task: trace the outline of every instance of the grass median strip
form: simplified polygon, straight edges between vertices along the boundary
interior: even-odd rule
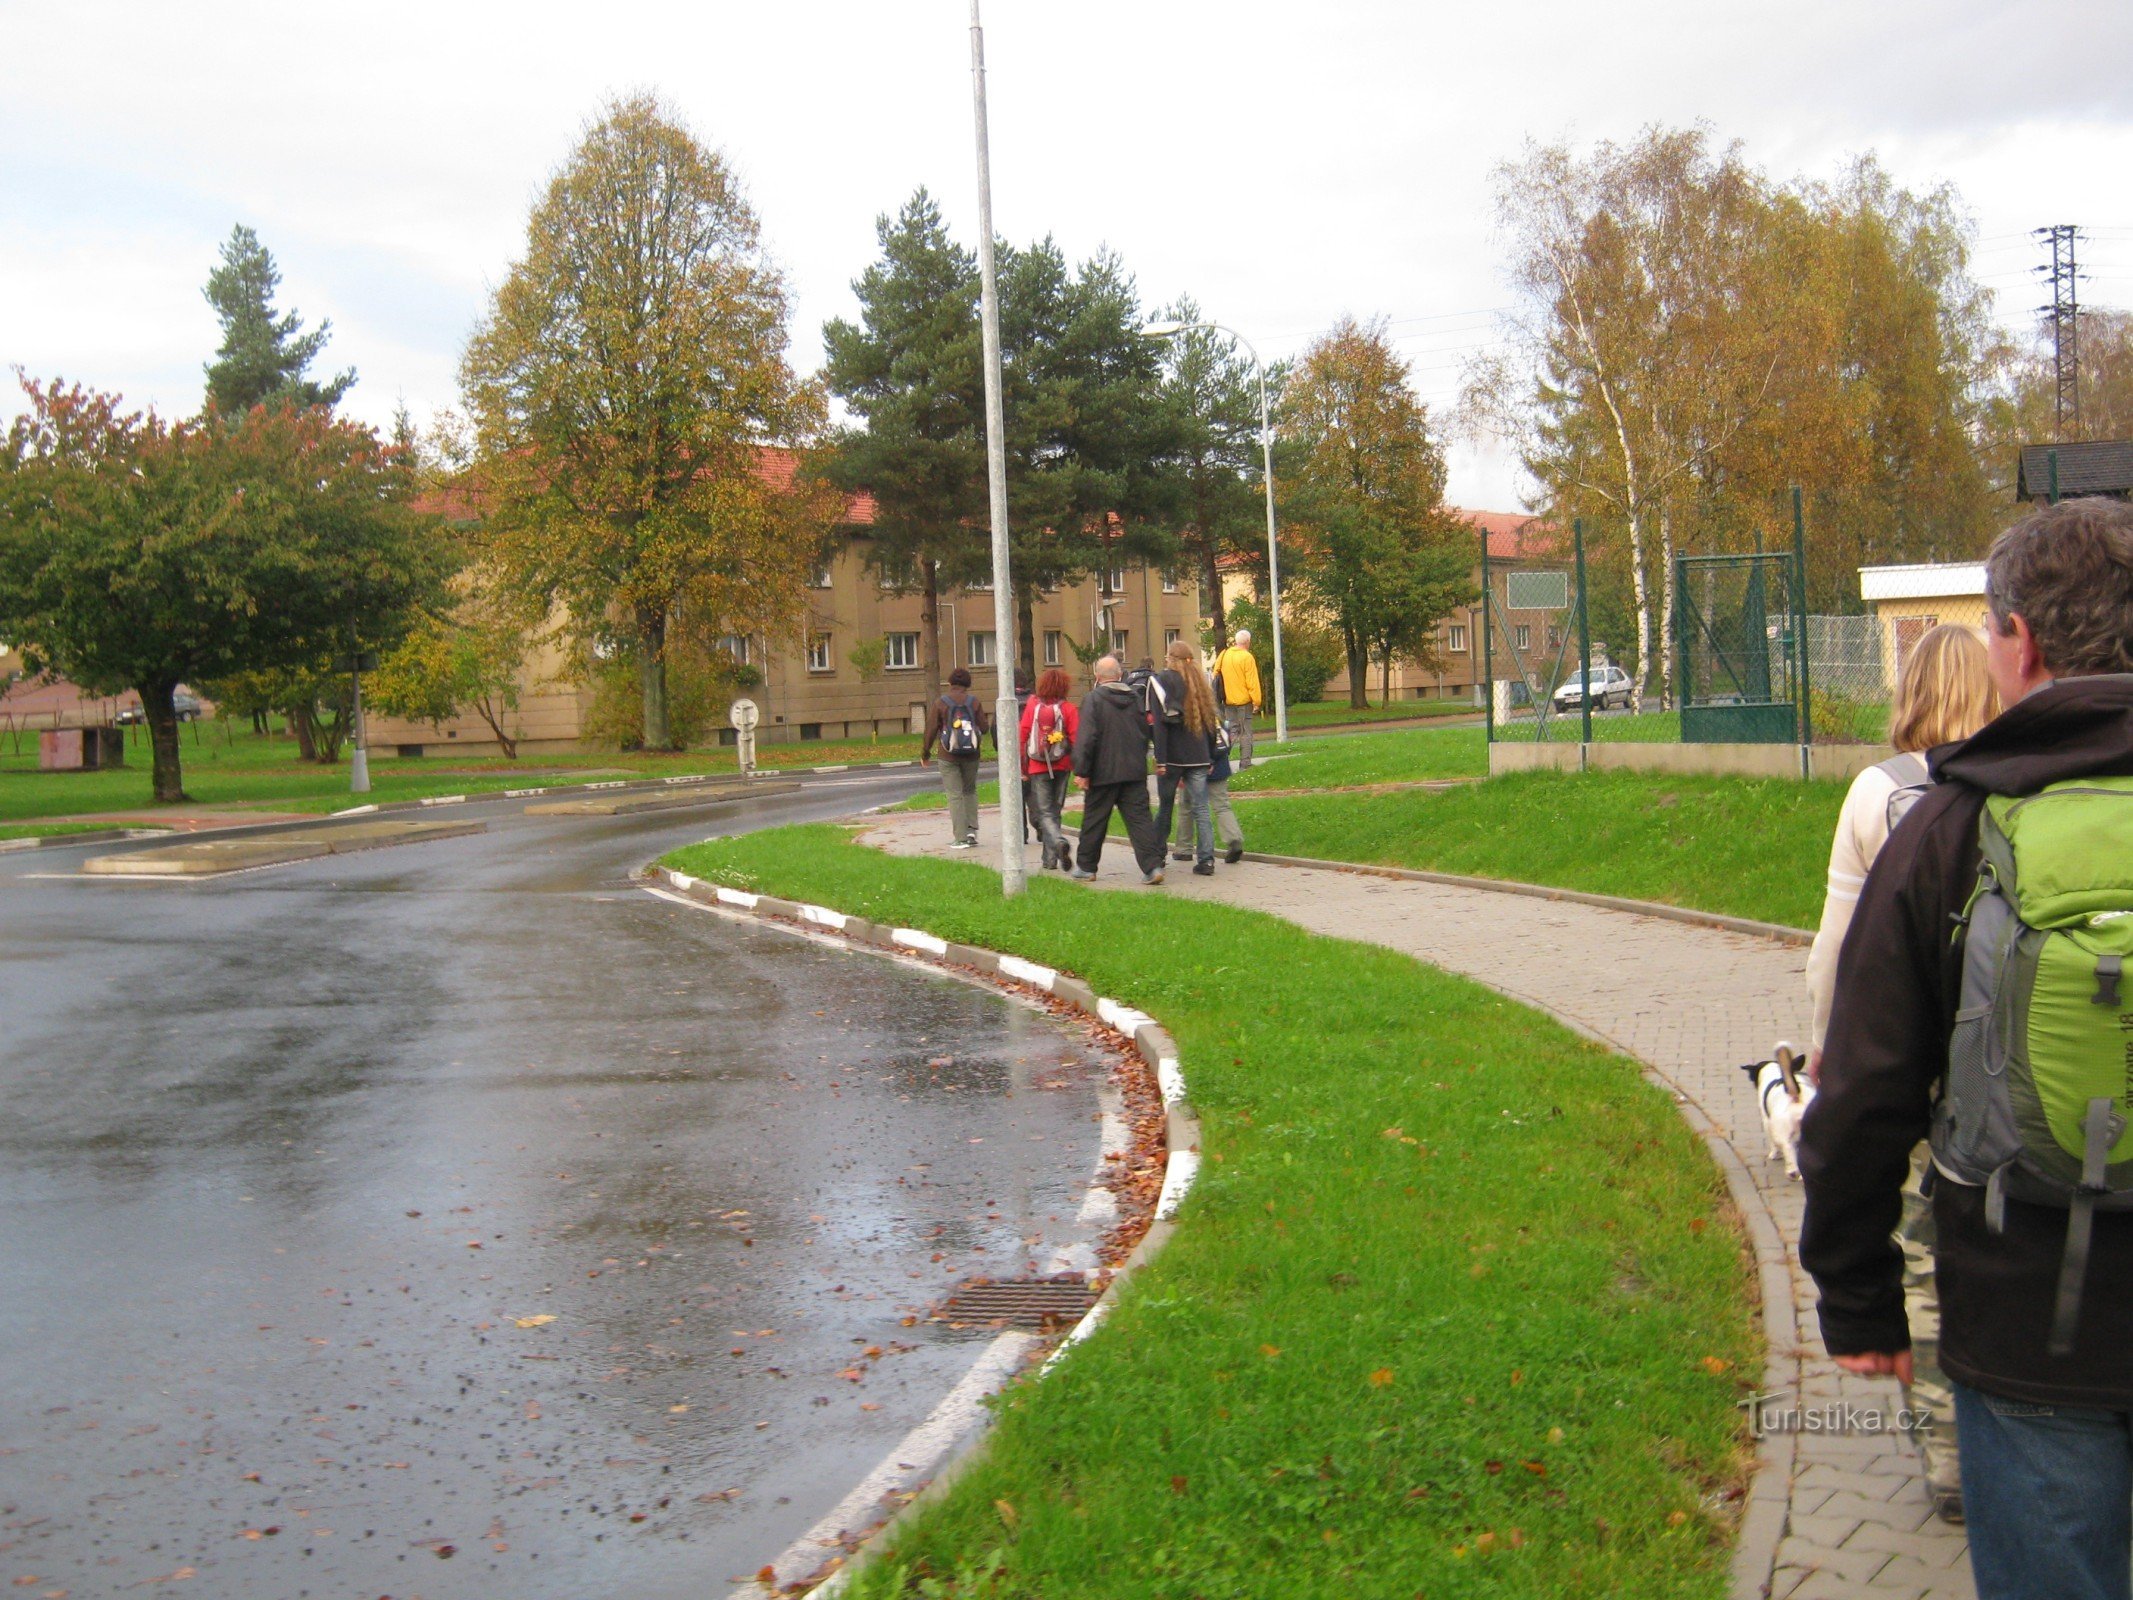
[[[1048,879],[1006,903],[993,873],[970,864],[883,857],[819,826],[691,846],[667,862],[703,879],[808,900],[1058,966],[1157,1016],[1178,1038],[1208,1161],[1171,1245],[1130,1286],[1109,1325],[1048,1379],[1010,1394],[990,1451],[851,1592],[976,1597],[1450,1593],[1720,1596],[1748,1451],[1735,1401],[1751,1389],[1760,1361],[1749,1266],[1717,1172],[1669,1102],[1627,1063],[1491,992],[1384,950],[1311,935],[1279,919],[1204,902],[1088,893]]]
[[[1537,773],[1508,775],[1455,789],[1266,799],[1238,809],[1251,850],[1489,877],[1648,900],[1810,929],[1819,919],[1831,838],[1844,793],[1843,784],[1623,772]]]

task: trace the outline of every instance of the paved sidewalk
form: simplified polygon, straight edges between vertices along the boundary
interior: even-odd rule
[[[1540,1007],[1645,1063],[1682,1100],[1684,1116],[1721,1134],[1747,1173],[1747,1200],[1764,1211],[1746,1218],[1759,1245],[1771,1346],[1764,1391],[1797,1395],[1803,1408],[1847,1402],[1886,1417],[1902,1403],[1894,1382],[1846,1375],[1823,1352],[1816,1324],[1813,1287],[1793,1256],[1804,1201],[1779,1162],[1765,1162],[1760,1122],[1741,1062],[1761,1058],[1779,1038],[1803,1039],[1808,1021],[1803,976],[1806,950],[1761,938],[1597,907],[1343,872],[1245,862],[1203,879],[1173,861],[1164,888],[1142,889],[1124,840],[1112,840],[1095,887],[1209,898],[1281,915],[1315,932],[1381,943]],[[1736,1599],[1817,1600],[1841,1595],[1943,1600],[1974,1595],[1961,1531],[1935,1519],[1925,1496],[1916,1450],[1899,1434],[1802,1434],[1783,1435],[1765,1448],[1743,1535],[1743,1557],[1752,1555],[1759,1523],[1782,1527],[1773,1574],[1740,1572]],[[876,820],[868,840],[893,852],[998,862],[997,809],[981,811],[981,849],[951,853],[943,814],[893,813]],[[1040,875],[1034,843],[1027,852],[1032,876]]]

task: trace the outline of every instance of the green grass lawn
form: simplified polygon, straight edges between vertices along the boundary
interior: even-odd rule
[[[1484,730],[1480,725],[1354,733],[1291,742],[1286,748],[1261,739],[1254,750],[1259,757],[1281,755],[1280,761],[1257,761],[1251,769],[1235,773],[1229,782],[1232,795],[1239,797],[1256,790],[1351,786],[1430,779],[1486,776],[1488,761]]]
[[[1512,774],[1449,790],[1271,798],[1238,807],[1251,850],[1493,877],[1650,900],[1806,928],[1818,924],[1831,838],[1846,786],[1838,783],[1616,772],[1552,773]],[[1267,786],[1288,787],[1284,771],[1308,758],[1268,769]]]
[[[717,748],[654,756],[597,751],[528,755],[515,762],[498,758],[402,760],[372,756],[372,792],[366,796],[350,795],[348,761],[329,767],[297,760],[294,741],[239,731],[228,734],[213,724],[191,724],[181,731],[183,776],[187,794],[199,804],[324,813],[363,803],[627,777],[650,777],[737,771],[735,751]],[[85,773],[39,773],[34,739],[21,754],[0,741],[0,822],[152,807],[150,757],[146,744],[129,738],[127,768]],[[758,746],[759,766],[776,768],[905,759],[917,755],[917,738],[901,735],[848,743],[802,742]]]
[[[1350,724],[1366,724],[1379,721],[1445,717],[1472,717],[1481,714],[1471,705],[1463,702],[1442,700],[1398,700],[1376,703],[1357,709],[1343,701],[1323,700],[1292,705],[1288,708],[1291,730]],[[1254,725],[1256,730],[1271,731],[1276,720],[1268,708],[1255,717]]]
[[[1635,1067],[1487,990],[1383,949],[1312,935],[1276,918],[1202,902],[1088,891],[1049,879],[1004,902],[994,872],[966,863],[887,858],[816,826],[706,843],[668,858],[696,876],[807,900],[1051,963],[1160,1018],[1179,1041],[1208,1159],[1169,1247],[1127,1287],[1112,1320],[1048,1379],[1012,1391],[987,1453],[851,1592],[976,1600],[1150,1600],[1281,1595],[1722,1596],[1748,1447],[1735,1401],[1753,1389],[1761,1357],[1749,1262],[1718,1176],[1697,1139]]]

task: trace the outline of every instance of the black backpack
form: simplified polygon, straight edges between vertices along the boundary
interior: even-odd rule
[[[976,704],[969,696],[957,701],[944,696],[941,703],[943,708],[942,750],[945,755],[953,757],[974,757],[981,754],[982,743]]]

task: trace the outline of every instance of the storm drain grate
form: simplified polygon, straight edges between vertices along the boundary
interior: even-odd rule
[[[1082,1319],[1098,1298],[1086,1281],[1078,1277],[1053,1279],[1017,1280],[974,1284],[963,1287],[927,1320],[952,1327],[973,1325],[1012,1327],[1051,1332],[1061,1331]]]

